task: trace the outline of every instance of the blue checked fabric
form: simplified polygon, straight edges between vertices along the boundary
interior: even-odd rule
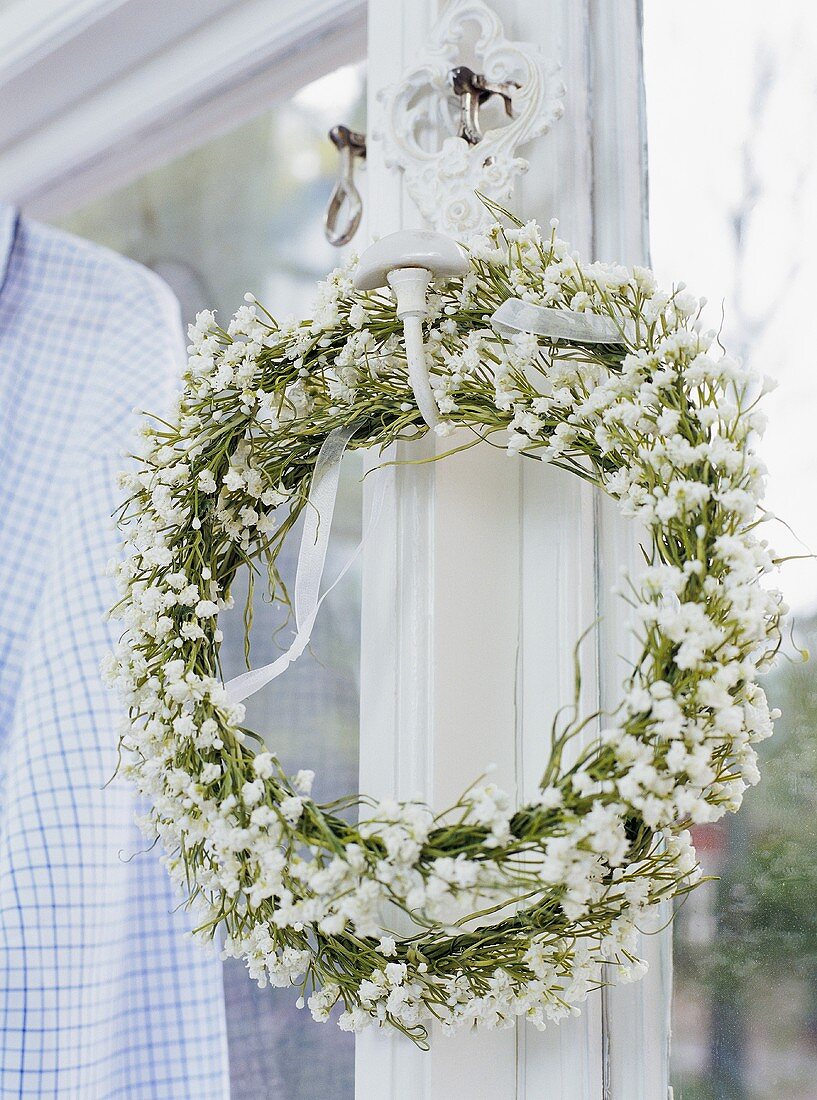
[[[129,786],[117,780],[105,787],[116,765],[118,702],[101,681],[98,664],[112,642],[113,627],[102,618],[116,596],[105,569],[118,544],[110,516],[117,504],[116,476],[135,429],[134,406],[161,409],[183,350],[175,302],[159,279],[127,259],[18,217],[12,209],[0,206],[0,778],[0,1096],[102,1100],[220,1100],[228,1095],[227,1049],[220,962],[192,941],[163,867],[134,824],[135,802]]]

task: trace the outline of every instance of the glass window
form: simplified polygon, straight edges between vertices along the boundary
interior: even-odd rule
[[[342,68],[303,89],[295,98],[60,221],[64,228],[137,259],[162,275],[179,297],[185,323],[201,308],[217,308],[222,319],[231,315],[249,289],[277,316],[307,315],[315,283],[338,262],[338,254],[323,238],[322,217],[333,183],[337,156],[325,133],[337,121],[362,129],[365,77],[360,66]],[[247,724],[264,735],[289,771],[310,767],[316,772],[315,796],[323,802],[358,789],[360,575],[354,567],[325,602],[308,653],[281,678],[248,701]],[[308,1012],[296,1010],[297,990],[257,989],[240,961],[228,961],[224,971],[231,1059],[232,1096],[237,1100],[273,1096],[286,1100],[352,1097],[354,1038],[333,1027],[313,1024]],[[360,540],[361,488],[359,455],[346,460],[327,563],[329,580],[337,574]],[[262,582],[253,598],[252,660],[255,667],[274,659],[293,634],[286,615],[265,601]],[[236,592],[236,609],[222,619],[226,635],[222,652],[226,677],[244,670],[241,594]],[[291,589],[299,537],[297,528],[284,551],[282,572]]]
[[[766,534],[781,556],[804,555],[817,546],[817,509],[814,504],[817,373],[814,366],[812,259],[817,243],[817,86],[813,67],[817,42],[817,7],[804,0],[773,6],[752,0],[691,1],[681,6],[646,0],[644,9],[653,264],[664,283],[682,279],[697,293],[709,295],[708,318],[728,350],[781,384],[765,401],[770,420],[762,451],[769,470],[767,507],[791,524],[769,523]],[[796,651],[817,641],[817,566],[804,558],[785,564],[779,581],[793,612],[793,640],[766,685],[771,702],[784,710],[773,738],[761,746],[762,782],[747,794],[741,814],[695,832],[705,872],[718,878],[700,888],[679,908],[674,926],[675,962],[672,1047],[674,1100],[812,1100],[817,1097],[817,776],[817,684],[813,662],[804,663]]]

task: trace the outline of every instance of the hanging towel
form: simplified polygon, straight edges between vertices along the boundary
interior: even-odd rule
[[[119,628],[103,618],[116,596],[105,565],[116,554],[118,537],[110,517],[118,502],[117,474],[134,439],[134,406],[155,410],[167,404],[183,350],[176,303],[160,279],[129,260],[18,216],[0,205],[0,750],[0,1097],[55,1097],[70,1100],[221,1100],[228,1095],[227,1052],[220,961],[195,944],[164,869],[134,823],[137,803],[129,785],[112,777],[121,707],[101,679],[99,665]]]

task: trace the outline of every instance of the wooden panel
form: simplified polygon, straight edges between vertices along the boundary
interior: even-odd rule
[[[601,258],[632,264],[649,262],[646,129],[641,44],[641,6],[639,0],[627,0],[612,11],[610,5],[592,5],[591,37],[592,53],[595,253]],[[670,930],[642,938],[642,950],[651,970],[643,981],[611,988],[605,992],[605,1098],[612,1100],[653,1100],[667,1095],[669,1086],[669,1040],[672,961]],[[612,502],[603,500],[598,511],[601,698],[607,709],[617,704],[626,667],[622,657],[634,657],[633,639],[619,600],[610,592],[620,581],[621,570],[636,574],[640,560],[637,548],[638,533],[631,521],[622,520]]]
[[[434,454],[434,439],[415,444],[399,443],[384,458],[399,462],[387,474],[391,483],[385,506],[385,524],[382,519],[364,548],[362,608],[360,788],[374,796],[412,797],[421,791],[430,798],[433,772],[434,656],[431,638],[433,607],[435,538],[435,466],[407,464]],[[394,81],[421,47],[438,7],[434,0],[373,0],[368,9],[368,130],[377,112],[376,90]],[[403,1038],[369,1030],[356,1038],[356,1100],[429,1100],[434,1055],[424,1054]],[[399,229],[422,227],[421,217],[403,191],[400,178],[385,167],[377,142],[369,142],[367,155],[365,223],[358,239],[361,248],[368,239]],[[364,508],[368,507],[372,487],[364,482]],[[381,456],[371,455],[370,466],[383,461]]]
[[[452,457],[438,466],[402,467],[394,477],[389,521],[367,546],[364,570],[363,698],[361,786],[371,793],[417,795],[419,786],[438,808],[447,803],[491,761],[498,765],[498,780],[519,796],[534,789],[545,762],[550,725],[557,708],[573,698],[573,647],[596,613],[593,494],[566,475],[486,449]],[[602,1089],[601,997],[595,996],[581,1018],[541,1035],[523,1025],[513,1031],[433,1039],[431,1054],[417,1056],[402,1039],[366,1033],[358,1041],[358,1100],[440,1100],[452,1097],[557,1097],[561,1100],[596,1100]],[[573,239],[587,250],[592,242],[592,159],[589,105],[589,24],[585,5],[553,0],[534,5],[524,0],[496,1],[509,37],[542,42],[551,53],[560,48],[568,90],[567,113],[550,134],[528,147],[532,166],[514,207],[546,223],[559,213]],[[400,0],[379,0],[370,7],[369,84],[371,129],[374,125],[377,88],[393,81],[421,47],[435,6]],[[420,221],[397,176],[382,167],[376,141],[368,147],[369,231],[382,234]],[[595,709],[598,693],[591,645],[585,685],[588,709]],[[403,444],[399,453],[406,460],[429,451]],[[391,640],[384,637],[388,619],[397,624]]]

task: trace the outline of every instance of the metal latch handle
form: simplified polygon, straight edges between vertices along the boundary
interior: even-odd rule
[[[460,103],[459,128],[458,135],[471,145],[477,145],[483,138],[479,116],[480,107],[492,96],[497,95],[503,99],[506,116],[513,118],[512,94],[522,86],[517,81],[491,82],[482,74],[476,73],[467,66],[459,66],[450,71],[449,77],[453,91],[459,97]]]
[[[351,130],[344,125],[336,125],[329,132],[328,136],[339,152],[339,166],[337,182],[331,194],[324,221],[326,238],[334,246],[339,247],[348,243],[358,229],[362,215],[363,206],[362,199],[354,181],[354,158],[366,159],[366,142],[365,135]],[[345,208],[345,218],[341,222],[341,215]]]

